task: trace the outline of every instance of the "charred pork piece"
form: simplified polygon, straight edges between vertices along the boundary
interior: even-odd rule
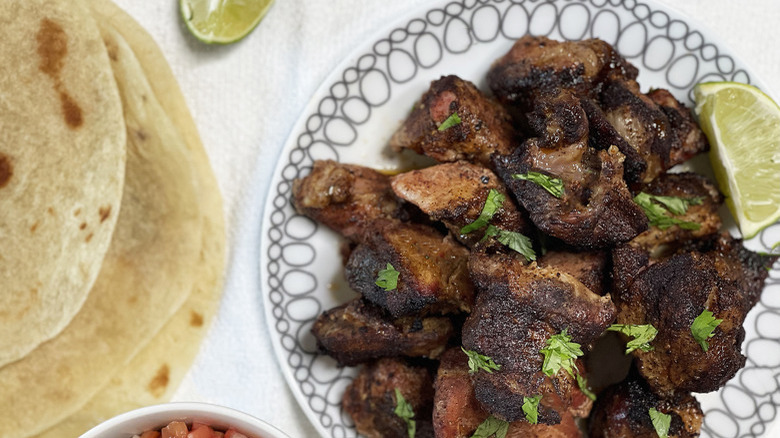
[[[696,155],[709,149],[709,145],[706,137],[695,121],[690,109],[676,99],[668,90],[662,89],[656,89],[646,95],[661,108],[666,114],[670,123],[671,128],[675,135],[675,140],[672,144],[670,152],[669,165],[673,166],[684,162]]]
[[[472,83],[451,75],[432,82],[430,88],[422,97],[420,103],[416,104],[409,117],[390,140],[390,146],[395,150],[410,149],[441,162],[464,160],[491,166],[490,157],[494,152],[506,154],[512,151],[515,134],[508,113],[498,103],[483,95]]]
[[[600,95],[600,102],[606,119],[626,143],[615,142],[607,127],[603,127],[599,135],[591,137],[592,143],[599,148],[607,148],[614,143],[626,156],[626,179],[631,184],[648,183],[674,165],[679,164],[699,153],[708,150],[706,138],[694,120],[690,110],[674,98],[669,91],[662,89],[655,90],[646,95],[642,94],[637,83],[632,80],[619,80],[606,83]],[[598,111],[591,109],[588,117],[598,124],[599,117]]]
[[[726,271],[729,278],[733,279],[743,286],[742,290],[750,309],[757,304],[763,290],[765,280],[772,265],[778,260],[778,256],[768,256],[753,252],[744,247],[741,239],[736,239],[726,233],[705,239],[691,242],[683,250],[691,250],[714,255],[727,260],[731,271]]]
[[[449,339],[454,333],[454,326],[448,317],[428,317],[422,318],[413,316],[393,319],[382,309],[359,298],[323,313],[315,322],[312,330],[321,351],[337,360],[341,366],[352,366],[373,359],[384,357],[402,356],[435,358],[443,352]]]
[[[573,246],[588,248],[606,248],[631,239],[647,228],[647,217],[635,203],[623,177],[623,156],[615,146],[599,151],[588,146],[588,120],[579,100],[569,92],[557,90],[540,96],[536,101],[536,108],[528,117],[537,137],[528,139],[510,155],[495,155],[494,162],[498,174],[528,213],[531,220],[540,230]],[[538,183],[527,179],[517,179],[519,175],[540,175],[549,181],[556,180],[562,185],[562,192],[557,196]]]
[[[630,244],[648,250],[655,256],[675,249],[686,242],[711,236],[717,233],[722,225],[718,210],[723,201],[723,197],[712,182],[699,174],[687,173],[664,173],[643,188],[642,192],[656,196],[676,197],[688,200],[697,198],[702,202],[688,206],[684,214],[672,215],[676,219],[688,223],[695,224],[699,227],[694,229],[682,228],[678,225],[672,225],[664,229],[654,226],[633,239]]]
[[[653,263],[646,252],[644,258],[649,265],[641,268],[642,250],[637,248],[623,249],[613,261],[616,280],[614,301],[618,309],[618,324],[652,324],[659,332],[652,344],[654,350],[645,352],[638,349],[634,351],[638,369],[655,393],[664,398],[670,398],[681,393],[715,391],[726,383],[745,364],[745,357],[741,353],[741,345],[745,335],[743,324],[746,315],[757,300],[768,272],[766,268],[776,259],[757,255],[743,248],[740,241],[725,235],[711,241],[697,244],[693,249],[685,249],[670,257]],[[723,321],[713,329],[711,338],[695,339],[691,328],[695,320],[706,309],[715,317]],[[638,268],[638,272],[627,274],[620,271]]]
[[[495,62],[489,71],[487,77],[490,88],[502,103],[518,107],[521,113],[527,112],[531,107],[531,99],[539,90],[562,89],[569,90],[582,97],[595,96],[598,92],[602,83],[609,78],[635,79],[638,73],[637,69],[623,58],[606,42],[596,39],[561,42],[542,37],[524,36],[515,42],[509,52]]]
[[[350,239],[359,241],[364,234],[373,230],[372,221],[379,218],[394,218],[405,219],[406,215],[394,194],[390,185],[389,177],[369,168],[327,160],[315,161],[311,173],[302,179],[296,179],[293,183],[293,204],[300,213],[326,225]]]
[[[562,418],[561,414],[588,400],[578,387],[574,377],[562,369],[550,378],[542,372],[544,359],[540,350],[546,347],[547,340],[566,329],[572,340],[585,348],[601,334],[614,319],[615,309],[609,297],[599,297],[572,276],[552,268],[538,268],[535,263],[527,265],[519,258],[503,254],[488,255],[476,252],[470,256],[469,269],[478,293],[475,305],[463,328],[463,347],[492,358],[501,368],[491,373],[480,371],[473,375],[476,397],[485,409],[500,418],[511,422],[526,418],[522,409],[524,398],[542,394],[539,409],[539,423],[558,424]]]
[[[501,229],[527,234],[531,233],[531,226],[508,195],[505,187],[499,178],[489,169],[462,161],[443,164],[395,175],[391,180],[391,185],[397,196],[417,206],[434,220],[443,222],[454,237],[471,248],[483,237],[483,232],[474,232],[463,235],[459,231],[465,226],[473,222],[479,217],[491,189],[500,193],[505,199],[490,222]]]
[[[455,242],[450,236],[444,237],[431,227],[388,220],[377,220],[372,223],[372,234],[368,235],[364,244],[358,245],[351,254],[345,269],[346,278],[351,288],[359,292],[369,301],[387,310],[393,318],[419,314],[468,312],[473,304],[474,294],[467,267],[468,249]],[[383,288],[376,284],[380,271],[385,270],[388,263],[398,272],[396,288]]]
[[[408,438],[407,422],[394,412],[398,403],[395,390],[400,392],[403,398],[412,408],[416,425],[416,438],[434,438],[431,418],[433,398],[433,382],[431,374],[426,367],[411,365],[402,359],[380,359],[374,363],[364,366],[351,384],[347,388],[342,399],[342,407],[352,418],[359,433],[369,438]]]
[[[435,389],[433,415],[433,425],[436,438],[468,438],[472,436],[480,424],[488,418],[490,414],[484,410],[476,398],[473,385],[468,370],[467,357],[460,348],[454,348],[447,351],[441,356],[440,363],[434,385]],[[510,423],[506,438],[578,438],[582,436],[570,412],[565,412],[562,416],[561,423],[557,425],[531,424],[524,420]]]
[[[600,106],[593,99],[585,98],[580,101],[587,116],[589,127],[589,145],[596,149],[607,149],[611,146],[615,146],[625,157],[624,164],[624,178],[630,187],[635,187],[640,184],[647,169],[647,163],[636,149],[625,140],[612,124]]]
[[[591,291],[599,295],[603,295],[607,292],[606,283],[607,270],[610,260],[609,253],[605,251],[600,251],[578,252],[559,250],[551,250],[539,258],[538,265],[542,267],[550,267],[566,273],[572,276],[581,282]]]
[[[668,118],[665,112],[648,97],[641,93],[638,85],[634,80],[608,81],[600,95],[601,105],[606,118],[621,136],[636,153],[623,149],[624,154],[638,160],[644,170],[640,175],[630,175],[629,180],[636,180],[641,183],[647,183],[651,181],[670,167],[670,153],[675,136]],[[604,144],[605,149],[611,145]]]
[[[658,435],[654,427],[649,413],[651,408],[663,414],[672,416],[668,436],[672,438],[691,438],[698,437],[703,421],[703,413],[699,404],[691,394],[683,394],[675,400],[664,400],[657,397],[639,376],[630,376],[626,381],[608,388],[600,394],[591,414],[589,429],[589,438],[657,438]]]

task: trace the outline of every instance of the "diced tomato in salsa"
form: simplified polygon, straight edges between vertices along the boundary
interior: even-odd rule
[[[191,428],[187,427],[186,423],[179,421],[173,421],[159,431],[146,431],[137,438],[250,438],[245,435],[231,428],[224,432],[220,431],[216,431],[208,425],[200,422],[194,422]]]

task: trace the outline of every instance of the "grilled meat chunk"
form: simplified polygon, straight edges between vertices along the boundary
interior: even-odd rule
[[[456,313],[470,310],[474,299],[473,287],[469,278],[467,267],[468,250],[448,236],[444,237],[431,227],[388,220],[375,220],[372,224],[372,234],[366,237],[365,243],[357,246],[351,254],[345,268],[346,278],[351,288],[359,292],[369,301],[386,309],[393,318],[411,315],[438,313]],[[396,288],[388,291],[376,284],[379,271],[385,269],[389,262],[399,274]]]
[[[623,156],[616,147],[598,151],[588,146],[588,121],[579,99],[567,91],[558,90],[545,94],[536,100],[536,108],[529,117],[530,123],[538,137],[528,139],[510,155],[495,155],[494,162],[498,174],[528,213],[531,220],[540,230],[573,246],[591,248],[605,248],[631,239],[647,228],[647,218],[640,208],[635,204],[623,178]],[[540,185],[531,181],[512,178],[517,174],[526,174],[535,171],[563,181],[563,193],[559,199]]]
[[[636,154],[624,149],[624,154],[640,161],[638,165],[627,165],[628,168],[641,167],[645,170],[640,175],[627,175],[627,179],[632,182],[647,183],[670,167],[670,153],[675,135],[665,112],[648,97],[641,93],[638,84],[632,80],[609,81],[601,92],[600,101],[606,118]]]
[[[509,52],[495,62],[489,71],[487,77],[490,88],[502,103],[518,107],[521,113],[527,112],[531,107],[531,100],[536,93],[553,89],[562,89],[571,91],[580,96],[596,96],[602,83],[609,78],[635,79],[638,73],[637,69],[623,58],[606,42],[596,39],[560,42],[543,37],[536,37],[528,35],[517,40]]]
[[[341,366],[352,366],[373,359],[384,357],[402,356],[436,358],[443,352],[448,341],[455,331],[451,319],[444,317],[419,317],[413,316],[396,319],[392,319],[384,310],[359,298],[323,313],[315,322],[312,330],[321,351],[337,360]]]
[[[652,423],[649,411],[652,407],[660,412],[671,416],[669,438],[691,438],[698,437],[703,421],[703,413],[699,404],[691,394],[682,394],[679,398],[672,400],[659,399],[641,378],[634,375],[621,383],[610,387],[600,394],[591,414],[589,428],[589,438],[657,438],[658,435]]]
[[[604,295],[607,291],[605,284],[608,266],[610,259],[608,253],[603,251],[576,252],[561,250],[551,250],[539,258],[538,265],[542,267],[550,267],[566,273],[572,276],[581,282],[591,291],[599,295]]]
[[[708,144],[705,136],[694,120],[690,110],[677,100],[668,90],[656,89],[645,95],[640,92],[639,84],[632,80],[615,80],[606,83],[599,97],[604,117],[625,142],[616,141],[608,127],[602,127],[600,134],[590,139],[596,148],[607,148],[614,143],[626,157],[626,179],[633,187],[639,183],[648,183],[674,165],[682,163],[695,155],[708,149]],[[598,111],[590,107],[589,118],[598,123],[600,119]]]
[[[675,138],[670,150],[669,165],[673,166],[684,162],[696,155],[709,149],[709,145],[706,137],[695,121],[690,109],[676,99],[668,90],[662,89],[656,89],[649,92],[647,96],[663,110],[669,120],[670,126]]]
[[[652,324],[659,332],[653,343],[654,351],[634,350],[638,369],[656,394],[665,398],[688,392],[712,392],[723,386],[745,364],[745,357],[741,353],[741,345],[745,335],[743,324],[746,315],[757,300],[768,272],[766,268],[775,260],[770,257],[761,257],[743,248],[739,240],[724,235],[710,241],[693,245],[668,258],[653,262],[648,254],[642,256],[641,249],[624,249],[613,261],[617,286],[614,295],[619,324]],[[692,322],[706,309],[723,322],[715,328],[713,337],[708,339],[709,348],[705,352],[691,333]],[[638,268],[638,272],[627,275],[620,271]],[[641,267],[642,258],[650,265]]]
[[[344,164],[329,160],[315,161],[309,176],[293,181],[293,193],[292,202],[297,211],[333,229],[349,239],[360,241],[363,235],[372,230],[371,221],[380,218],[391,218],[406,219],[406,214],[394,194],[390,185],[389,177],[369,168],[355,165]]]
[[[478,218],[488,196],[489,191],[493,189],[504,195],[505,199],[501,207],[492,218],[490,223],[502,229],[527,234],[531,232],[530,224],[509,196],[501,180],[490,170],[481,166],[460,161],[455,163],[447,163],[399,174],[392,178],[391,185],[397,196],[417,206],[434,220],[443,222],[454,236],[469,247],[473,247],[482,237],[484,233],[474,232],[464,235],[460,233],[460,229]]]
[[[718,232],[722,224],[718,210],[723,201],[723,197],[718,191],[715,185],[704,177],[694,173],[666,173],[662,174],[641,190],[652,195],[679,197],[684,199],[701,198],[702,204],[689,206],[685,214],[673,216],[677,219],[698,224],[699,229],[684,229],[677,225],[664,229],[652,226],[629,243],[657,254],[672,250],[686,242],[711,236]]]
[[[491,415],[481,406],[476,398],[473,385],[468,370],[467,357],[460,348],[454,348],[446,351],[441,357],[440,363],[434,385],[435,392],[434,396],[433,423],[436,438],[466,438],[471,437],[479,425]],[[562,414],[561,423],[557,425],[531,424],[524,420],[510,423],[506,438],[578,438],[582,435],[574,421],[574,417],[569,411]]]
[[[351,416],[359,433],[369,438],[408,438],[407,425],[403,419],[394,413],[397,403],[395,391],[399,390],[406,402],[411,405],[416,423],[416,438],[434,438],[431,418],[433,398],[433,381],[430,373],[426,367],[412,365],[403,360],[386,358],[364,366],[354,380],[347,388],[343,397],[342,404],[344,411]]]
[[[581,103],[587,117],[589,126],[589,145],[594,148],[599,149],[609,149],[609,147],[614,146],[625,156],[624,164],[624,178],[630,187],[634,187],[642,181],[642,177],[645,173],[647,169],[647,163],[636,149],[626,141],[611,123],[604,111],[593,99],[587,98],[582,98]]]
[[[469,269],[476,288],[479,292],[474,308],[463,327],[463,347],[492,358],[502,368],[491,373],[479,372],[474,375],[475,395],[484,408],[498,417],[512,422],[523,419],[523,398],[543,394],[539,409],[539,423],[556,424],[561,421],[561,415],[588,398],[579,390],[574,378],[563,370],[549,378],[542,372],[543,356],[540,351],[551,336],[566,330],[573,340],[585,348],[600,335],[614,319],[615,310],[608,296],[598,297],[572,276],[552,268],[538,268],[535,263],[526,266],[518,257],[502,254],[471,253]]]
[[[429,90],[425,93],[408,118],[390,140],[390,146],[395,150],[410,149],[441,162],[464,160],[491,166],[490,157],[495,151],[504,154],[511,152],[515,135],[508,112],[496,102],[482,94],[475,85],[451,74],[432,82]],[[443,122],[456,113],[460,122],[445,129],[439,129]]]

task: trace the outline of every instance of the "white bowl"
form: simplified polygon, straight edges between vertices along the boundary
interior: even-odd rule
[[[226,429],[231,427],[251,438],[291,438],[281,431],[265,422],[250,415],[236,410],[221,406],[204,403],[188,402],[176,402],[140,408],[117,416],[104,422],[83,434],[80,438],[129,438],[148,430],[158,430],[172,421],[184,421],[190,424],[194,421],[201,422],[218,429]]]

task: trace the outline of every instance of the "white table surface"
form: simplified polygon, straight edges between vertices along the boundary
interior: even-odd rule
[[[277,363],[263,316],[259,275],[260,217],[271,175],[280,150],[305,105],[325,77],[356,46],[405,12],[426,3],[420,0],[278,0],[259,27],[245,40],[230,46],[207,46],[192,38],[182,26],[176,0],[115,0],[150,32],[163,50],[183,90],[211,160],[224,198],[227,223],[229,257],[223,298],[219,313],[193,367],[175,396],[174,400],[205,401],[237,408],[272,423],[294,437],[317,437],[316,433],[293,398]],[[768,91],[776,97],[780,91],[780,0],[659,0],[699,20],[717,33],[772,89]]]

